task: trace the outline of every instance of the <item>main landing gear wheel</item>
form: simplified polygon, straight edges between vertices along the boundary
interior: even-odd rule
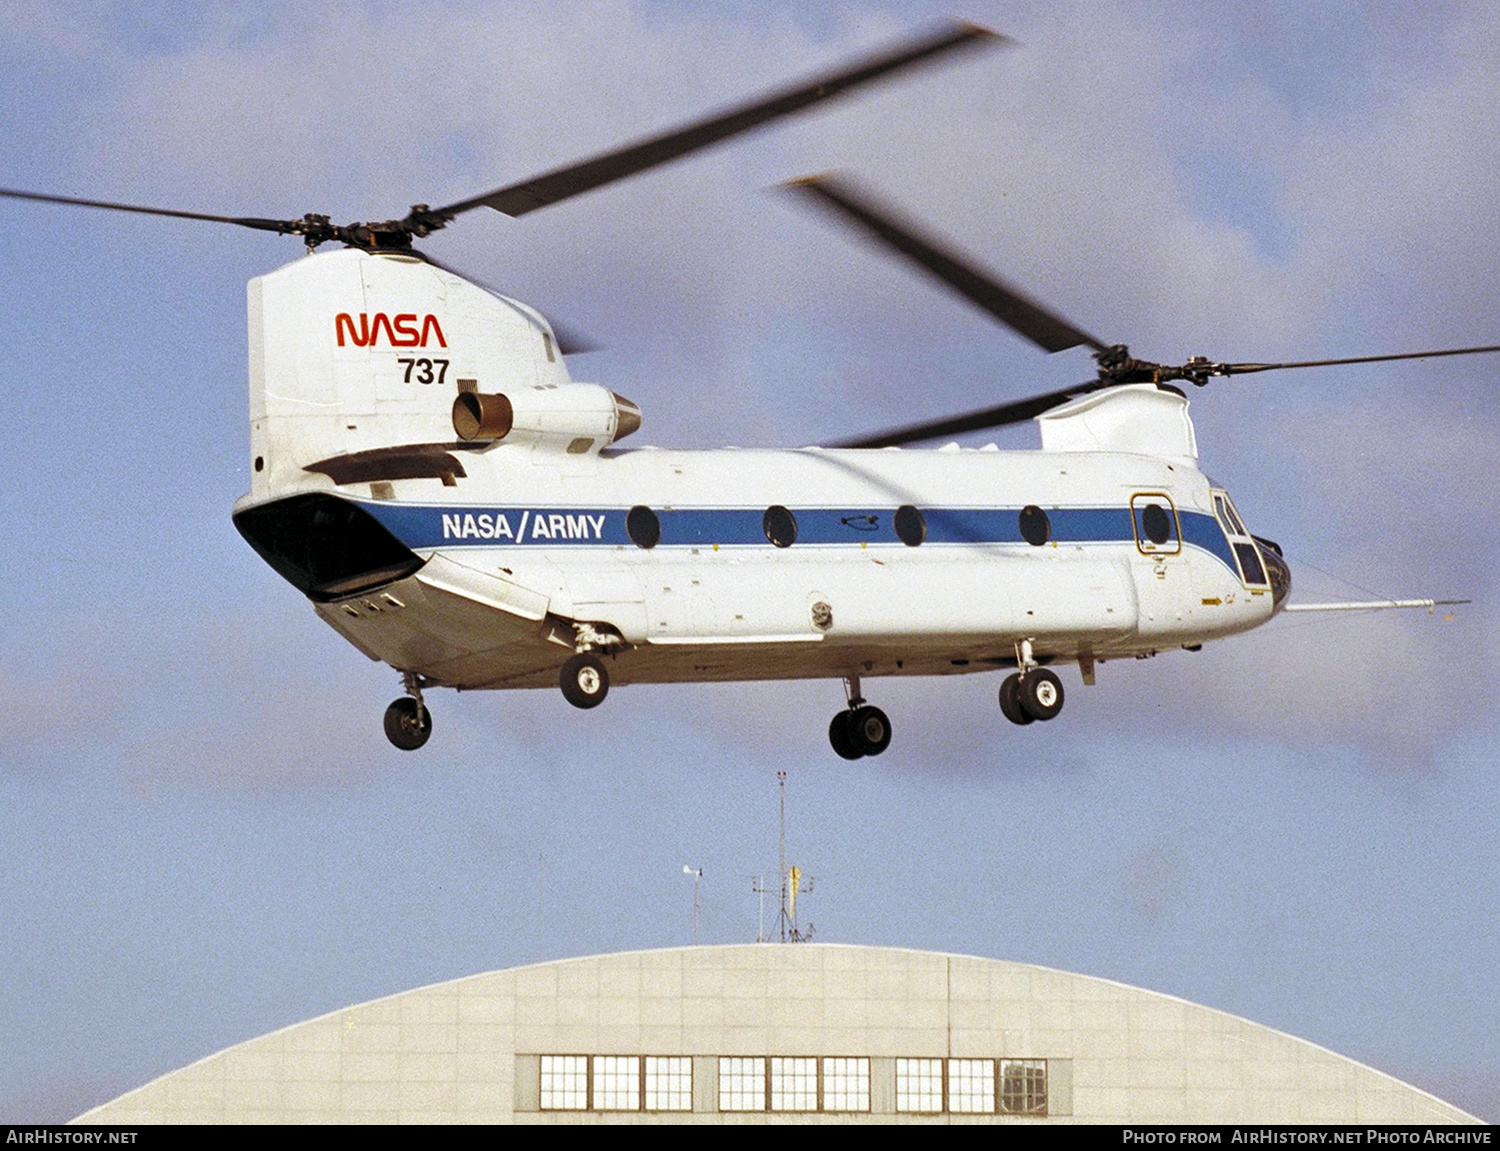
[[[581,709],[590,709],[601,703],[609,691],[609,678],[605,666],[597,656],[587,652],[574,655],[565,662],[560,672],[560,686],[564,696],[570,704]]]
[[[890,744],[892,736],[890,721],[884,712],[875,707],[867,705],[855,709],[849,722],[854,746],[865,756],[875,756],[881,754]]]
[[[395,700],[387,708],[384,718],[384,730],[391,743],[399,749],[409,751],[419,749],[427,742],[432,730],[432,720],[430,711],[413,697],[403,697]]]
[[[1035,719],[1045,721],[1053,718],[1060,713],[1064,702],[1064,691],[1060,680],[1056,674],[1045,668],[1032,668],[1021,680],[1019,694],[1020,706]]]
[[[873,706],[865,705],[854,709],[839,712],[832,719],[829,729],[830,743],[837,754],[847,760],[879,755],[889,746],[892,735],[890,721],[884,712]]]
[[[1061,711],[1064,700],[1063,687],[1056,674],[1045,668],[1033,668],[1023,676],[1014,672],[1002,682],[999,691],[999,705],[1003,715],[1016,725],[1025,725],[1037,720],[1051,720]]]
[[[829,725],[829,741],[835,752],[843,759],[852,761],[862,757],[863,753],[855,748],[853,741],[852,723],[854,712],[850,710],[844,710],[835,714]]]
[[[1034,717],[1022,708],[1020,700],[1021,677],[1014,673],[1004,679],[999,689],[999,707],[1005,718],[1017,725],[1026,725],[1034,722]]]

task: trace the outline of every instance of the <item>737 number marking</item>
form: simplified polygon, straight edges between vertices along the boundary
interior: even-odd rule
[[[397,363],[405,366],[404,382],[409,383],[413,381],[413,372],[416,371],[416,382],[422,384],[443,383],[449,363],[447,359],[428,359],[398,358]]]

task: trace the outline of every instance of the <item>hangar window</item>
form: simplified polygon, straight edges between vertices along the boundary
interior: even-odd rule
[[[770,1110],[775,1111],[818,1111],[817,1059],[809,1057],[772,1057],[770,1069]]]
[[[586,1110],[588,1106],[588,1060],[587,1056],[563,1055],[543,1055],[541,1059],[540,1082],[540,1105],[542,1110]]]
[[[592,1055],[532,1055],[538,1074],[528,1108],[545,1111],[642,1112],[693,1112],[693,1056]],[[868,1057],[723,1056],[718,1058],[718,1111],[820,1114],[872,1112],[872,1060]],[[914,1114],[991,1114],[1045,1117],[1048,1113],[1048,1067],[1045,1059],[949,1058],[895,1058],[895,1112]]]
[[[692,1107],[692,1057],[666,1057],[646,1056],[644,1071],[645,1109],[649,1111],[690,1111]]]
[[[896,1063],[896,1110],[900,1112],[939,1113],[944,1109],[944,1060],[940,1058],[897,1058]]]
[[[1047,1112],[1047,1066],[1045,1060],[1017,1060],[1007,1059],[1001,1061],[1000,1080],[1000,1112],[1006,1114],[1045,1116]]]
[[[764,1057],[719,1057],[719,1109],[726,1112],[766,1110],[766,1061]]]
[[[870,1108],[870,1060],[864,1057],[853,1058],[825,1057],[822,1061],[823,1091],[823,1110],[830,1112],[868,1112]]]
[[[594,1056],[592,1071],[592,1110],[639,1110],[641,1081],[639,1056]]]
[[[993,1113],[995,1109],[995,1061],[991,1059],[950,1059],[948,1065],[948,1110],[953,1113]]]

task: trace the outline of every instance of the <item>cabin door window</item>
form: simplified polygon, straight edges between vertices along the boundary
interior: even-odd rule
[[[1170,497],[1161,492],[1141,492],[1132,496],[1131,503],[1134,534],[1138,550],[1145,555],[1175,555],[1181,551],[1181,535],[1177,512]]]

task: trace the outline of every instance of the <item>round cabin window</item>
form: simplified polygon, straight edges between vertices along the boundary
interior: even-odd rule
[[[794,516],[785,506],[773,505],[766,510],[763,516],[763,530],[768,541],[780,548],[790,547],[795,541],[797,536],[797,524]]]
[[[638,505],[631,508],[626,517],[627,534],[633,543],[644,549],[654,548],[660,540],[661,528],[659,517],[653,510],[646,506]]]
[[[1042,546],[1051,539],[1051,528],[1049,518],[1044,510],[1035,505],[1028,505],[1019,512],[1019,529],[1023,539],[1032,546]]]
[[[896,510],[894,517],[894,527],[897,537],[909,547],[915,547],[924,542],[927,532],[925,518],[919,509],[911,505],[903,505]]]

